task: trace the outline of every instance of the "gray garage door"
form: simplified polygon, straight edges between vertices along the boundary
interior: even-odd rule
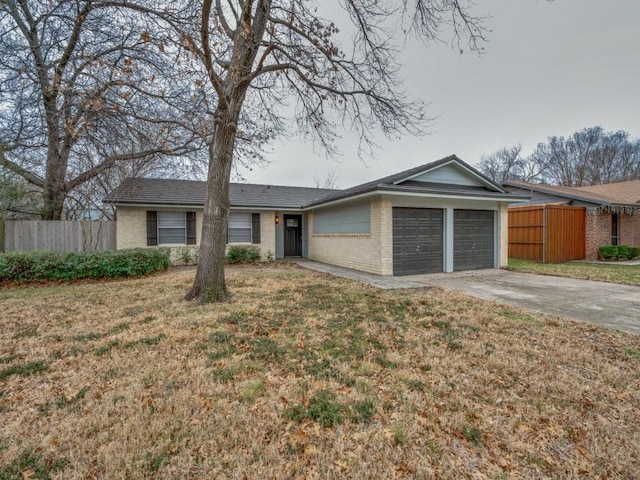
[[[439,209],[393,208],[393,275],[406,275],[439,272],[443,272],[443,210]]]
[[[483,210],[454,210],[454,271],[490,268],[494,268],[495,243],[494,212]]]

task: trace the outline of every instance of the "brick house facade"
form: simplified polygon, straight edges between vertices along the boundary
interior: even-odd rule
[[[503,267],[507,265],[508,245],[508,204],[524,200],[529,196],[511,193],[453,155],[448,157],[344,190],[331,190],[303,187],[245,184],[230,184],[230,209],[227,227],[227,246],[244,246],[258,249],[264,258],[291,258],[302,257],[382,275],[405,275]],[[162,246],[176,252],[178,258],[188,249],[198,250],[202,233],[205,183],[185,180],[131,178],[126,180],[104,200],[116,207],[117,222],[116,237],[117,248],[150,247]]]

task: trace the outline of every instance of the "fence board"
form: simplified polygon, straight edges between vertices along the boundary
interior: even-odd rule
[[[585,258],[585,229],[586,209],[581,207],[558,205],[537,205],[522,207],[509,207],[509,257],[513,258],[531,260],[546,263],[558,263]]]
[[[5,220],[5,229],[4,247],[6,252],[17,251],[48,250],[59,252],[79,252],[112,249],[116,249],[115,234],[116,222],[112,221],[51,221],[29,220]]]

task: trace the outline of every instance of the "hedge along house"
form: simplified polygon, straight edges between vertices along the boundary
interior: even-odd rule
[[[530,196],[510,193],[456,157],[449,157],[345,190],[242,184],[232,184],[230,190],[231,207],[228,228],[228,245],[256,244],[264,256],[272,255],[276,258],[301,257],[382,275],[404,275],[499,267],[507,265],[507,208],[510,203],[521,201]],[[117,248],[163,245],[177,247],[199,244],[205,188],[205,182],[135,178],[126,180],[104,201],[117,206]]]
[[[598,258],[598,247],[608,245],[623,245],[640,247],[640,180],[630,181],[582,187],[574,187],[554,186],[516,181],[508,181],[503,183],[504,187],[514,193],[531,195],[530,201],[524,202],[528,205],[564,205],[586,207],[585,226],[585,258],[592,260]]]

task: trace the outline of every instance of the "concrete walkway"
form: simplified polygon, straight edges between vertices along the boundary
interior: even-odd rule
[[[511,272],[498,269],[395,277],[378,276],[340,267],[305,260],[298,263],[302,266],[337,276],[355,280],[381,288],[402,288],[439,287],[461,292],[476,297],[544,313],[562,316],[640,335],[640,287],[594,281]]]

